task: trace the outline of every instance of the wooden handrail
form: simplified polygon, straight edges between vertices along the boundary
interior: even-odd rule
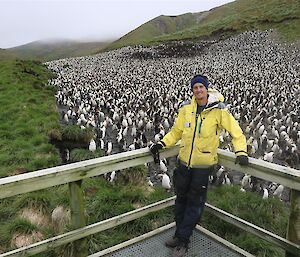
[[[243,172],[262,179],[273,182],[276,182],[285,186],[291,189],[294,189],[300,191],[300,171],[295,169],[268,162],[258,159],[253,158],[249,158],[249,166],[241,166],[235,163],[235,154],[224,150],[218,149],[219,164],[220,164],[227,168]]]
[[[119,170],[144,164],[145,163],[153,161],[148,148],[141,149],[93,159],[74,163],[40,170],[24,174],[7,177],[0,179],[0,199],[47,188],[76,181],[110,172],[114,170]],[[161,155],[162,158],[166,158],[177,155],[179,146],[166,150]]]
[[[46,169],[20,175],[13,176],[0,179],[0,199],[68,183],[77,199],[80,199],[80,190],[74,182],[77,181],[79,186],[81,180],[87,178],[103,174],[110,171],[123,169],[140,165],[153,160],[148,148],[144,148],[137,150],[113,155],[80,162]],[[252,158],[249,158],[249,166],[245,167],[234,163],[235,157],[234,153],[218,149],[219,163],[230,169],[244,172],[259,178],[270,181],[279,183],[290,188],[292,192],[291,203],[291,214],[289,222],[289,233],[288,240],[279,237],[252,224],[247,224],[247,222],[214,207],[208,205],[208,209],[219,217],[267,240],[282,247],[290,252],[287,256],[299,256],[299,237],[300,217],[298,208],[296,203],[300,202],[300,171],[290,168]],[[93,234],[145,215],[150,212],[158,210],[174,204],[174,197],[160,202],[116,217],[74,230],[64,234],[24,247],[0,255],[1,256],[26,256],[42,252],[67,243],[84,238],[89,235]],[[171,157],[177,155],[180,147],[178,145],[172,148],[161,151],[161,158]],[[82,221],[78,222],[78,216],[73,219],[78,224],[84,224]]]
[[[139,165],[153,161],[148,148],[144,148],[136,150],[79,162],[55,167],[19,175],[12,176],[0,179],[0,199],[20,194],[47,188],[103,174],[110,171],[123,169]],[[234,163],[235,159],[235,155],[231,152],[219,149],[218,151],[219,163],[231,169],[239,170],[262,179],[279,183],[292,189],[300,190],[300,171],[287,167],[282,166],[253,158],[249,158],[249,166],[245,167]],[[165,158],[177,155],[179,150],[178,146],[162,151],[161,157]]]

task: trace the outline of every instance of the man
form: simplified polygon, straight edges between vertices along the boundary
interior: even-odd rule
[[[194,228],[199,221],[202,215],[206,198],[208,179],[213,170],[214,166],[218,163],[217,150],[219,143],[220,130],[225,129],[230,133],[236,156],[236,163],[247,166],[248,162],[246,139],[238,123],[225,107],[223,101],[223,97],[218,91],[208,90],[208,81],[206,77],[202,75],[196,75],[191,81],[191,88],[193,92],[193,96],[191,102],[180,109],[178,116],[172,128],[159,143],[149,146],[155,161],[159,161],[159,150],[164,147],[168,148],[173,146],[181,139],[178,160],[178,164],[173,176],[176,197],[175,206],[175,213],[176,231],[174,237],[166,242],[166,246],[174,248],[172,257],[182,257],[187,251],[190,237]]]

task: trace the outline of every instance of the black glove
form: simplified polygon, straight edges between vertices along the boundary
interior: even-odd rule
[[[163,147],[163,145],[159,143],[155,144],[154,143],[150,145],[149,148],[153,156],[155,164],[156,163],[160,163],[159,150],[161,150]]]
[[[235,162],[235,164],[246,165],[250,164],[249,163],[248,156],[244,155],[239,155],[241,156],[237,156]]]

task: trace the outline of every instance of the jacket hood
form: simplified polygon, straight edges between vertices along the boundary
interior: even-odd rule
[[[226,106],[224,102],[224,97],[220,92],[215,89],[211,88],[209,88],[208,91],[208,102],[205,108],[205,110],[215,108],[224,109]],[[191,102],[191,103],[196,104],[196,101],[195,96],[193,96]]]

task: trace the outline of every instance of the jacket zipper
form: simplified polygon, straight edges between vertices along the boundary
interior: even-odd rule
[[[198,137],[200,137],[200,133],[202,125],[203,120],[200,112],[199,116],[200,114],[200,122],[198,130]]]
[[[194,134],[193,135],[192,144],[191,151],[188,164],[188,168],[190,168],[190,164],[193,150],[194,141],[197,128],[197,124],[198,118],[196,113],[195,125]]]

